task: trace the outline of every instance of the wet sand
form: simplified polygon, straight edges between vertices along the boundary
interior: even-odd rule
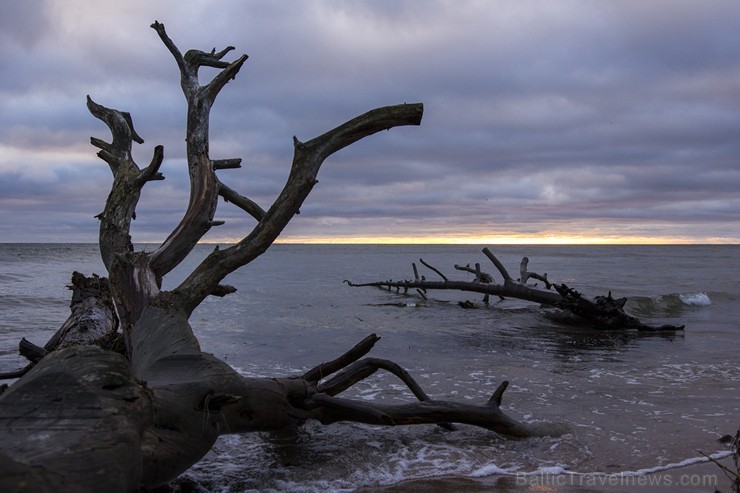
[[[732,482],[716,464],[709,462],[704,462],[683,467],[640,476],[599,475],[595,476],[561,474],[557,475],[527,476],[493,476],[482,478],[461,478],[445,477],[422,480],[407,481],[392,486],[363,488],[356,491],[363,493],[403,493],[413,491],[422,491],[426,493],[447,493],[451,492],[472,493],[513,493],[536,492],[561,493],[571,492],[580,493],[630,493],[642,491],[649,492],[670,493],[733,493]],[[735,467],[731,456],[718,461],[732,471]]]

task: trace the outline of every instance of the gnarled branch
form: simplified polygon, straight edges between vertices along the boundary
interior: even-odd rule
[[[238,268],[245,265],[265,251],[299,210],[303,202],[317,182],[316,177],[323,162],[331,154],[369,135],[398,126],[420,124],[423,111],[423,104],[404,104],[375,109],[363,114],[308,142],[302,143],[295,139],[294,145],[295,151],[290,174],[284,187],[278,197],[249,235],[234,246],[211,253],[176,290],[187,310],[193,310],[224,277]]]
[[[547,277],[547,273],[541,275],[534,272],[527,271],[529,259],[526,256],[522,258],[520,265],[520,282],[526,284],[529,278],[539,280],[545,283],[546,289],[551,289],[552,285],[549,281]]]
[[[129,114],[100,105],[87,96],[87,106],[92,115],[104,122],[112,133],[112,142],[108,143],[96,138],[91,138],[91,144],[101,149],[97,155],[108,163],[115,177],[103,212],[97,216],[100,220],[99,241],[102,259],[110,274],[116,255],[126,255],[134,250],[129,234],[131,222],[135,215],[135,211],[143,187],[147,181],[161,178],[158,171],[163,159],[163,146],[157,146],[150,165],[142,171],[132,158],[131,153],[132,142],[144,143],[134,130],[132,120]]]
[[[154,150],[154,154],[150,163],[139,175],[134,182],[135,186],[139,187],[143,187],[144,183],[148,181],[159,180],[164,180],[164,176],[159,171],[164,157],[162,145],[157,145]]]
[[[213,220],[216,211],[220,186],[215,174],[213,162],[209,156],[209,118],[210,110],[218,94],[228,81],[234,79],[248,57],[243,55],[231,63],[221,61],[223,57],[235,48],[229,47],[219,52],[206,53],[198,50],[190,50],[183,57],[171,39],[167,35],[163,24],[155,22],[152,26],[173,55],[180,70],[182,88],[188,104],[187,116],[187,157],[191,191],[187,210],[179,223],[163,243],[151,256],[151,268],[157,277],[162,277],[180,263],[192,250],[201,238],[216,224]],[[208,66],[222,69],[211,82],[203,86],[198,82],[198,70],[199,66]]]

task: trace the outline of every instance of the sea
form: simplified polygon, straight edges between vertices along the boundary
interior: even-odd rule
[[[433,425],[382,427],[344,422],[326,426],[312,422],[292,431],[226,436],[182,477],[197,489],[226,492],[265,491],[307,492],[342,491],[418,491],[414,484],[441,485],[437,491],[569,491],[561,486],[579,484],[583,491],[612,491],[605,483],[633,486],[646,477],[672,485],[671,491],[714,491],[730,484],[719,468],[704,467],[702,476],[687,474],[693,465],[713,459],[732,466],[729,445],[720,438],[734,435],[740,426],[740,245],[583,246],[487,245],[516,278],[522,257],[529,257],[529,270],[566,284],[587,296],[627,297],[626,311],[649,324],[685,325],[685,331],[662,333],[609,330],[563,323],[550,310],[526,301],[494,298],[486,305],[479,294],[456,291],[429,291],[425,300],[412,290],[407,295],[372,287],[350,287],[346,282],[413,279],[413,262],[427,279],[439,278],[420,258],[452,279],[471,280],[473,276],[452,266],[480,263],[482,270],[501,278],[482,252],[483,245],[307,245],[275,244],[262,256],[225,279],[239,291],[224,298],[207,298],[190,319],[203,350],[215,354],[245,375],[269,377],[299,375],[317,364],[335,358],[372,332],[382,337],[369,355],[394,361],[407,369],[433,399],[484,404],[502,381],[510,381],[501,408],[517,420],[562,431],[560,436],[510,440],[489,431],[462,425],[452,432]],[[69,315],[71,272],[106,275],[95,244],[0,244],[0,371],[16,370],[26,364],[16,351],[22,337],[42,346]],[[348,398],[376,402],[409,402],[415,397],[396,377],[381,371],[341,394]],[[188,260],[165,278],[165,288],[173,288],[215,245],[199,245]],[[462,309],[459,301],[471,301],[476,308]]]

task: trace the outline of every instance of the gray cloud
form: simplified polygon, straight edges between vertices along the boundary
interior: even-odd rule
[[[425,102],[425,116],[421,128],[400,128],[368,138],[329,158],[305,207],[286,232],[284,238],[398,236],[476,237],[530,235],[665,237],[679,239],[740,241],[740,44],[740,5],[735,1],[533,1],[511,2],[436,1],[176,2],[91,2],[84,0],[10,2],[0,18],[0,223],[0,241],[95,241],[97,225],[93,217],[102,207],[112,176],[89,143],[89,137],[109,138],[107,129],[88,114],[84,104],[87,93],[100,103],[130,112],[145,144],[134,149],[137,161],[148,164],[154,144],[165,145],[164,182],[152,182],[144,192],[133,234],[137,241],[161,240],[181,216],[188,196],[183,144],[185,107],[175,63],[149,25],[155,19],[162,21],[181,50],[233,47],[251,56],[237,78],[225,88],[212,110],[211,153],[214,158],[243,157],[244,169],[221,172],[222,180],[267,207],[280,191],[292,158],[292,135],[305,141],[373,107],[404,102]],[[239,238],[253,222],[238,211],[222,205],[218,215],[228,223],[209,234],[212,239]]]

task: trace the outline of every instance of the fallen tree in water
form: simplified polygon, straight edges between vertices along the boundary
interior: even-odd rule
[[[486,403],[473,405],[430,399],[407,372],[391,361],[365,357],[379,338],[372,334],[344,354],[301,375],[276,378],[246,378],[212,354],[202,352],[188,320],[195,308],[209,296],[226,296],[237,289],[220,283],[226,276],[264,253],[300,208],[317,181],[318,169],[329,155],[369,135],[398,126],[421,124],[422,104],[405,104],[374,109],[304,143],[294,137],[294,158],[286,184],[274,203],[266,210],[224,184],[215,171],[239,167],[240,159],[212,159],[209,154],[209,111],[222,88],[235,77],[248,57],[244,55],[231,62],[222,61],[233,46],[219,52],[191,50],[183,55],[157,21],[152,26],[175,59],[188,108],[186,139],[191,198],[181,221],[158,248],[149,252],[135,250],[129,232],[143,186],[162,178],[163,147],[156,146],[150,164],[141,169],[131,156],[132,142],[143,143],[128,113],[102,106],[88,97],[88,110],[107,125],[113,140],[90,139],[112,171],[113,185],[100,215],[99,248],[108,277],[88,277],[75,273],[70,318],[43,348],[23,339],[20,351],[31,361],[24,369],[4,375],[19,380],[1,389],[0,402],[0,491],[41,491],[136,491],[164,485],[202,458],[220,435],[291,428],[312,419],[327,424],[345,420],[380,425],[469,423],[513,438],[540,434],[539,430],[506,416],[499,408],[507,382],[501,384]],[[182,262],[210,229],[223,223],[215,219],[219,197],[243,210],[257,222],[239,243],[212,252],[173,290],[161,290],[163,278]],[[393,373],[407,385],[419,401],[405,404],[379,404],[340,398],[339,394],[380,369]],[[197,73],[202,66],[219,69],[211,82],[201,86]]]
[[[528,270],[529,259],[524,256],[520,264],[520,277],[515,280],[496,256],[487,248],[483,248],[483,252],[496,268],[503,279],[500,284],[494,283],[492,275],[482,271],[479,262],[474,267],[455,265],[456,270],[472,273],[475,277],[472,281],[451,280],[438,269],[421,259],[420,263],[431,270],[440,277],[442,281],[431,281],[420,275],[416,264],[412,263],[414,279],[396,281],[392,280],[357,283],[345,280],[348,285],[354,287],[363,287],[372,286],[400,292],[403,288],[403,294],[407,294],[409,289],[413,289],[426,300],[426,290],[456,290],[484,294],[484,303],[488,304],[491,294],[502,299],[515,298],[558,308],[575,316],[598,329],[610,330],[615,329],[635,329],[641,331],[672,331],[683,330],[684,326],[668,325],[654,326],[646,324],[625,312],[624,308],[627,298],[613,299],[610,291],[607,296],[597,296],[591,299],[563,283],[551,283],[546,274],[539,274]],[[544,284],[545,289],[539,289],[537,285],[526,284],[530,279],[539,280]],[[460,302],[462,308],[471,308],[475,306],[470,302]]]

